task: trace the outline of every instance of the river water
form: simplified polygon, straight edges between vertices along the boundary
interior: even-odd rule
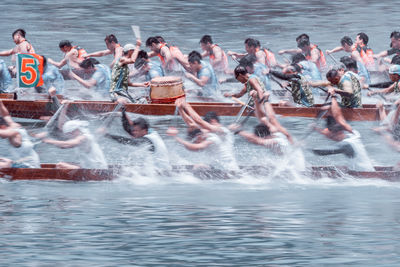
[[[372,179],[365,181],[347,177],[337,180],[328,179],[314,180],[308,177],[246,177],[229,181],[202,181],[190,175],[168,177],[148,176],[134,172],[115,181],[78,183],[50,181],[0,181],[0,266],[137,266],[162,265],[206,266],[215,265],[238,266],[399,266],[399,238],[400,210],[399,206],[400,184]],[[199,48],[198,42],[202,35],[210,33],[222,48],[243,52],[243,40],[248,37],[255,37],[274,51],[294,47],[296,35],[305,32],[324,50],[338,46],[341,36],[348,35],[354,38],[356,33],[364,30],[370,37],[370,45],[376,52],[389,48],[389,32],[398,29],[399,21],[396,8],[398,1],[377,2],[373,1],[136,1],[6,1],[1,2],[0,50],[13,47],[11,33],[18,27],[26,28],[27,36],[38,52],[57,60],[62,57],[57,44],[62,39],[70,39],[90,52],[106,48],[103,41],[106,34],[115,33],[122,44],[135,41],[129,25],[140,25],[144,41],[149,36],[161,34],[171,43],[176,44],[186,53]],[[361,132],[367,150],[376,165],[392,165],[398,161],[398,154],[390,149],[371,129],[377,123],[359,122],[351,125]],[[207,160],[203,154],[186,151],[165,135],[168,125],[177,125],[182,133],[185,129],[180,121],[171,116],[162,118],[147,117],[164,138],[175,163],[197,163]],[[304,148],[308,165],[346,165],[346,159],[341,156],[319,158],[309,153],[309,148],[325,146],[328,141],[314,133],[307,139]],[[261,159],[267,161],[269,153],[236,137],[235,142],[235,154],[243,164],[261,164]],[[105,139],[98,139],[110,163],[136,159],[135,148],[125,147]],[[73,160],[68,151],[40,144],[36,148],[43,162],[56,162],[60,160]],[[302,138],[312,120],[295,118],[281,118],[282,122],[295,137]],[[7,156],[7,145],[0,141],[0,156]],[[123,133],[116,120],[111,127],[115,133]],[[252,118],[247,125],[249,129],[257,122]],[[232,84],[232,90],[240,90],[240,84]],[[225,124],[232,122],[233,118],[222,118]],[[110,57],[99,59],[106,63],[111,61]]]

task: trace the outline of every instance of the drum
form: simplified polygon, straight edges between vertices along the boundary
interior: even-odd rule
[[[180,77],[170,76],[164,77],[157,77],[151,80],[151,86],[150,95],[151,103],[174,103],[176,99],[180,98],[185,96],[185,92],[184,92],[182,79]]]

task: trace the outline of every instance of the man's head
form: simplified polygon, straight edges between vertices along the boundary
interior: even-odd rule
[[[296,64],[307,59],[305,57],[304,54],[300,53],[299,53],[298,53],[292,56],[292,64]]]
[[[147,52],[143,50],[142,50],[140,51],[139,51],[137,59],[134,64],[134,67],[142,72],[147,73],[150,69],[149,61]]]
[[[188,57],[188,61],[191,69],[195,72],[197,72],[201,70],[202,66],[201,67],[201,62],[202,58],[200,53],[196,51],[193,51],[189,53]]]
[[[202,130],[198,128],[195,128],[188,131],[188,138],[191,142],[195,143],[199,143],[203,141],[205,139],[205,135],[203,131]]]
[[[344,64],[347,70],[354,71],[352,72],[358,73],[358,70],[357,61],[352,58],[348,56],[344,56],[340,58],[340,62]]]
[[[254,134],[259,137],[264,138],[266,138],[270,136],[271,135],[269,127],[267,125],[263,124],[259,123],[261,124],[257,124],[254,128]]]
[[[356,44],[367,45],[369,40],[369,39],[368,35],[363,32],[359,32],[361,33],[358,33],[355,40]]]
[[[254,64],[257,60],[256,56],[254,55],[249,54],[240,59],[239,64],[245,67],[248,73],[254,73]]]
[[[294,63],[295,64],[292,64],[284,68],[283,71],[284,74],[296,74],[301,73],[301,69],[302,70],[300,66],[299,65]]]
[[[398,31],[393,31],[390,36],[391,40],[391,47],[393,48],[400,49],[400,32]]]
[[[257,49],[257,41],[255,39],[251,38],[247,38],[245,41],[245,49],[248,54],[255,54]]]
[[[391,63],[391,64],[398,65],[400,65],[400,55],[396,55],[392,58]]]
[[[298,44],[300,40],[305,39],[309,41],[310,39],[308,35],[304,33],[302,34],[300,34],[300,35],[296,37],[296,41]]]
[[[144,118],[140,117],[136,119],[133,122],[131,130],[131,134],[134,138],[138,138],[142,137],[147,134],[148,134],[149,124]]]
[[[83,68],[85,73],[93,73],[95,70],[95,65],[100,63],[99,61],[93,58],[88,58],[84,60],[78,65],[82,68]]]
[[[200,39],[200,43],[199,41],[201,47],[203,51],[208,51],[210,50],[213,43],[212,39],[210,35],[205,35]]]
[[[62,40],[61,42],[60,40],[59,46],[60,50],[65,53],[69,52],[72,48],[72,43],[68,40]]]
[[[391,65],[389,69],[389,73],[390,79],[394,82],[396,82],[400,80],[400,65]]]
[[[149,37],[146,41],[146,47],[147,47],[153,51],[155,52],[159,52],[159,48],[160,42],[156,37]]]
[[[234,71],[235,77],[238,81],[244,84],[245,83],[248,81],[248,72],[245,66],[241,65],[238,65],[235,69]]]
[[[166,43],[166,42],[162,36],[155,36],[156,39],[161,43]]]
[[[24,40],[25,38],[26,33],[25,30],[20,28],[20,29],[15,30],[12,34],[13,41],[17,44],[19,44],[23,38]]]
[[[297,44],[298,48],[299,48],[303,51],[306,51],[310,49],[310,43],[309,39],[306,38],[302,38],[298,40]]]
[[[340,80],[344,73],[344,69],[331,69],[326,73],[326,77],[329,82],[334,85],[337,85],[340,81]]]
[[[353,41],[352,40],[349,36],[344,36],[341,40],[341,45],[346,52],[351,52],[352,50]]]
[[[125,45],[124,44],[123,51],[124,55],[125,55],[130,58],[132,55],[136,47],[134,47],[136,46],[130,43],[129,43]]]
[[[218,124],[220,121],[218,116],[216,112],[212,111],[210,111],[206,113],[203,119],[207,122],[211,124]]]
[[[113,34],[109,34],[111,35],[107,35],[104,40],[106,44],[107,48],[111,50],[114,49],[116,44],[118,44],[118,41],[115,35]]]

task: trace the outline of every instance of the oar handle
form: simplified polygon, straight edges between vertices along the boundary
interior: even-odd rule
[[[247,106],[245,107],[252,109],[255,109],[242,101],[235,97],[231,97],[232,99],[233,100],[239,104],[243,106]]]

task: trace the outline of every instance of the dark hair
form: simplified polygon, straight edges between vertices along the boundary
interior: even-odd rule
[[[61,42],[60,40],[59,47],[59,48],[68,47],[72,47],[72,43],[68,40],[62,40]]]
[[[43,55],[39,55],[42,57],[43,61],[43,69],[45,69],[47,65],[47,58]]]
[[[300,73],[302,70],[300,66],[296,63],[292,63],[291,65],[290,63],[290,67],[294,69],[295,72]]]
[[[369,40],[369,39],[368,35],[363,32],[361,32],[356,35],[362,40],[365,45],[367,45]]]
[[[198,128],[193,129],[189,130],[187,134],[188,138],[188,139],[192,140],[198,135],[202,133],[202,131]]]
[[[257,124],[254,128],[254,134],[257,136],[262,138],[265,137],[269,136],[271,134],[270,131],[269,127],[267,125],[263,124],[259,123],[261,124]]]
[[[326,74],[326,78],[329,79],[327,80],[332,79],[338,76],[338,71],[336,69],[333,69],[329,70]]]
[[[88,58],[84,60],[78,65],[82,68],[86,69],[91,68],[95,68],[93,67],[97,64],[101,64],[100,63],[97,59],[92,58]]]
[[[346,44],[350,46],[354,44],[353,43],[352,39],[348,36],[344,36],[341,40],[341,42],[340,40],[342,46],[344,46]]]
[[[118,43],[118,41],[115,35],[111,34],[109,35],[107,35],[104,40],[106,42],[110,43],[115,42],[113,43]]]
[[[305,58],[304,54],[300,53],[298,53],[292,56],[292,63],[298,63],[302,61],[306,60],[306,56]]]
[[[245,56],[240,59],[239,64],[240,65],[245,66],[243,67],[248,67],[253,68],[254,66],[254,64],[257,60],[256,56],[249,54]]]
[[[301,39],[297,42],[297,44],[298,48],[302,48],[310,45],[310,43],[309,39],[303,38]]]
[[[357,61],[352,58],[348,56],[344,56],[340,58],[340,62],[342,62],[346,67],[346,69],[351,69],[358,70]]]
[[[296,38],[296,42],[298,42],[302,39],[306,39],[309,40],[310,39],[308,35],[304,33],[302,34],[301,34],[297,37]]]
[[[200,43],[206,44],[208,43],[213,44],[213,43],[212,39],[210,35],[205,35],[200,39]]]
[[[344,130],[343,126],[337,123],[334,117],[330,115],[329,114],[326,118],[326,126],[330,132],[336,133],[341,131]]]
[[[6,125],[4,126],[9,126],[6,120],[1,116],[0,117],[0,126]]]
[[[212,111],[210,111],[206,113],[203,119],[207,122],[210,123],[212,119],[213,120],[217,120],[215,121],[220,122],[219,118],[216,112]]]
[[[16,30],[12,33],[12,37],[13,37],[17,34],[21,35],[24,39],[26,34],[26,33],[24,29],[20,28]]]
[[[149,37],[146,41],[146,45],[147,47],[151,47],[153,43],[158,44],[161,42],[155,37]]]
[[[155,38],[161,43],[165,43],[166,42],[162,36],[157,36],[153,37]]]
[[[142,50],[140,50],[138,54],[137,59],[134,64],[134,66],[136,69],[140,69],[146,62],[147,64],[148,55],[146,51]]]
[[[394,31],[390,34],[390,38],[400,39],[400,32],[398,31]]]
[[[261,45],[261,44],[259,40],[255,40],[256,42],[257,47],[260,47]]]
[[[200,53],[196,51],[193,51],[189,53],[188,58],[188,62],[193,63],[198,62],[199,64],[202,59],[202,57]]]
[[[257,41],[255,39],[249,38],[247,40],[246,38],[245,45],[246,43],[248,47],[255,47],[256,49],[257,45]]]
[[[391,63],[391,64],[400,65],[400,55],[396,55],[392,58]]]
[[[132,125],[135,126],[139,126],[139,128],[144,130],[148,130],[149,126],[149,123],[144,118],[140,117],[134,120]]]
[[[241,65],[238,65],[234,70],[235,77],[237,78],[240,74],[245,75],[248,73],[248,72],[245,66]]]

